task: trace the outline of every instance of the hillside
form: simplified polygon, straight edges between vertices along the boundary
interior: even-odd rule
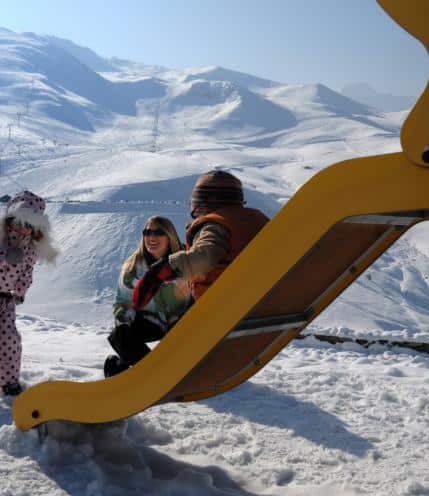
[[[65,320],[108,323],[117,274],[122,260],[131,252],[138,241],[142,225],[147,216],[158,213],[171,217],[182,234],[189,217],[188,199],[196,176],[210,168],[219,167],[237,174],[244,182],[249,205],[261,208],[270,216],[309,178],[327,165],[352,157],[399,150],[399,129],[405,114],[384,114],[341,95],[322,84],[294,85],[272,82],[219,67],[194,68],[174,71],[125,62],[114,65],[116,71],[100,74],[83,61],[88,54],[67,43],[32,34],[18,34],[2,29],[0,35],[3,48],[0,57],[0,145],[2,165],[1,191],[9,194],[25,187],[47,197],[62,255],[57,267],[50,272],[39,266],[24,310]],[[428,272],[427,229],[423,226],[405,238],[371,269],[371,279],[365,275],[336,302],[312,327],[334,333],[391,334],[429,340],[429,315],[426,306]],[[53,301],[45,296],[55,286],[60,297]]]

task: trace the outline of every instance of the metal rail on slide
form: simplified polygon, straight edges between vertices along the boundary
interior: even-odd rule
[[[425,219],[429,218],[429,209],[422,209],[424,210],[384,214],[352,216],[341,221],[347,224],[366,224],[387,225],[392,226],[385,233],[375,240],[373,244],[341,274],[307,307],[305,311],[300,314],[278,315],[274,317],[270,317],[257,319],[247,319],[242,321],[237,328],[230,333],[226,338],[229,339],[278,331],[285,331],[301,327],[305,327],[308,323],[313,310],[325,296],[341,283],[342,280],[360,264],[377,246],[382,244],[391,234],[394,229],[401,229],[407,226],[410,226]],[[416,348],[423,349],[422,343],[416,343]]]

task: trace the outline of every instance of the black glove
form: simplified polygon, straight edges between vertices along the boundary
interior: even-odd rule
[[[134,308],[128,308],[124,306],[120,305],[118,305],[114,310],[114,316],[117,321],[123,324],[126,324],[130,325],[134,320],[135,319],[136,311]]]

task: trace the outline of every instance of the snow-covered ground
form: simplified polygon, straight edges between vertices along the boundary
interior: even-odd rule
[[[23,380],[27,386],[49,379],[91,380],[100,378],[104,358],[110,351],[105,339],[111,322],[111,306],[120,264],[137,245],[143,224],[149,215],[160,214],[172,218],[181,234],[189,218],[189,196],[198,175],[217,166],[242,178],[248,203],[272,216],[306,180],[329,164],[358,156],[400,151],[399,129],[408,112],[384,114],[340,95],[322,84],[285,85],[219,67],[174,70],[113,59],[107,61],[64,40],[0,30],[0,196],[28,188],[45,197],[61,256],[56,267],[38,266],[24,305],[19,308],[18,326],[24,337]],[[161,405],[115,426],[90,427],[52,424],[44,444],[39,446],[37,432],[21,433],[11,424],[11,401],[0,396],[0,496],[36,494],[73,496],[258,494],[287,495],[320,494],[428,495],[429,419],[429,357],[402,349],[362,348],[357,345],[327,346],[309,338],[291,345],[252,380],[225,395],[201,403]],[[307,331],[348,336],[429,342],[429,232],[425,224],[412,229],[313,323]]]
[[[49,435],[41,446],[36,429],[24,434],[11,425],[10,401],[0,397],[0,495],[58,495],[69,494],[78,496],[153,495],[338,495],[421,496],[429,494],[429,475],[427,469],[429,446],[429,356],[398,348],[391,350],[378,346],[367,350],[357,345],[326,345],[310,337],[291,345],[250,381],[227,394],[197,403],[161,405],[116,425],[92,426],[57,423],[49,424]],[[103,358],[109,352],[106,338],[108,329],[63,323],[22,314],[18,321],[24,340],[23,380],[28,384],[53,379],[93,380],[100,378]]]

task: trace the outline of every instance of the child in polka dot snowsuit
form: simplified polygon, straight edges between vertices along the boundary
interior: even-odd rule
[[[45,212],[45,203],[43,199],[28,191],[24,191],[12,198],[8,203],[5,215],[0,217],[0,385],[5,395],[15,395],[21,392],[19,381],[21,358],[21,337],[16,328],[15,321],[15,307],[24,301],[25,294],[32,282],[32,273],[35,262],[39,259],[53,261],[56,255],[49,236],[49,222]]]

